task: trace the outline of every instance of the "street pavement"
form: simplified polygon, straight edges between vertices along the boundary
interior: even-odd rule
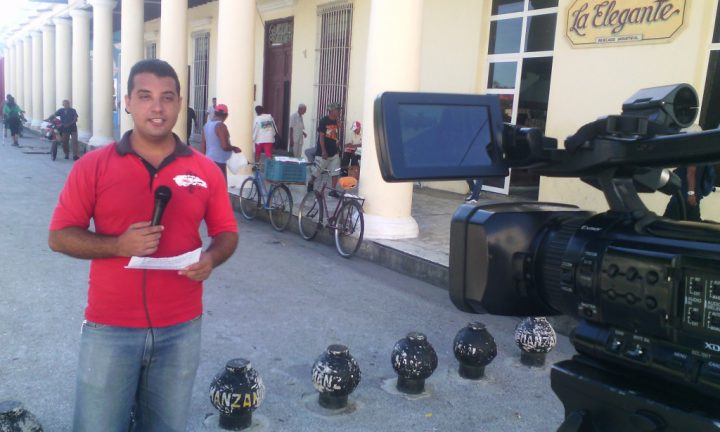
[[[565,336],[558,335],[558,346],[549,355],[546,367],[528,368],[520,364],[519,351],[512,338],[517,318],[465,314],[452,307],[446,290],[380,266],[361,257],[345,260],[326,244],[305,241],[291,231],[279,233],[261,221],[246,221],[237,215],[241,242],[235,255],[213,273],[205,288],[202,356],[190,412],[189,431],[218,430],[208,390],[211,381],[229,359],[241,357],[250,360],[266,384],[266,398],[255,413],[251,431],[555,431],[563,418],[563,407],[551,391],[549,378],[550,364],[571,357],[573,349]],[[50,431],[70,431],[80,327],[86,298],[88,263],[51,252],[47,245],[47,227],[61,187],[73,161],[67,160],[50,161],[48,143],[31,136],[22,139],[20,148],[10,146],[9,137],[0,143],[0,171],[5,179],[0,185],[0,241],[3,266],[0,284],[0,401],[19,400]],[[361,367],[362,381],[351,397],[349,408],[336,413],[319,407],[311,379],[312,364],[329,344],[346,344]],[[411,331],[423,331],[437,352],[439,362],[422,395],[411,397],[397,393],[390,355],[394,343]],[[484,322],[498,345],[498,357],[486,368],[486,377],[478,382],[459,379],[451,345],[456,332],[474,319]]]

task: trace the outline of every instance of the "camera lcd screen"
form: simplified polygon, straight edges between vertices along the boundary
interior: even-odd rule
[[[502,159],[498,143],[502,128],[498,99],[494,96],[420,93],[383,93],[376,102],[376,141],[383,177],[388,181],[417,180],[444,180],[499,176],[507,176],[507,168]]]

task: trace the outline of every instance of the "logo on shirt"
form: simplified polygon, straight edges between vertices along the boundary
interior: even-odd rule
[[[331,124],[326,126],[325,136],[330,139],[335,140],[337,141],[338,137],[338,126],[336,125]]]
[[[207,189],[207,184],[205,181],[194,175],[176,175],[173,179],[178,186],[183,187],[188,187],[199,186]]]

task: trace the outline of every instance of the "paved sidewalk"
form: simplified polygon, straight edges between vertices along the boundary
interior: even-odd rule
[[[413,431],[468,432],[555,431],[564,411],[549,386],[550,364],[570,357],[574,350],[563,335],[545,367],[530,369],[519,364],[519,351],[511,336],[518,319],[485,315],[481,316],[460,313],[450,303],[446,290],[380,267],[361,257],[349,261],[339,257],[333,248],[316,242],[307,242],[291,232],[277,233],[265,223],[244,221],[238,214],[242,242],[234,256],[214,273],[205,290],[202,356],[190,409],[190,431],[217,430],[206,425],[214,419],[207,391],[211,379],[231,357],[248,357],[266,382],[267,398],[253,417],[257,422],[249,431],[297,432],[336,431],[378,432]],[[4,264],[0,277],[0,400],[19,400],[38,417],[47,432],[70,431],[79,330],[85,302],[88,262],[57,255],[47,248],[47,225],[72,160],[50,161],[49,144],[32,136],[21,139],[21,148],[11,147],[9,139],[0,142],[0,171],[5,181],[0,184],[0,258]],[[310,379],[311,364],[328,344],[345,342],[362,367],[362,382],[351,398],[351,408],[338,414],[319,409]],[[392,345],[409,331],[423,331],[438,352],[439,366],[427,384],[428,392],[416,398],[400,395],[394,389],[394,374],[389,362]],[[471,320],[484,321],[498,344],[498,355],[479,383],[459,379],[451,341],[457,331]],[[433,224],[439,228],[416,239],[416,247],[429,249],[432,241],[447,255],[442,236],[460,196],[417,190],[416,205],[422,200],[432,200],[426,214],[415,216],[419,224]],[[282,271],[268,271],[268,263],[283,262]],[[343,278],[327,278],[340,268]]]

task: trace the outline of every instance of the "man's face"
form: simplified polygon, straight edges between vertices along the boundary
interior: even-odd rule
[[[334,120],[338,118],[339,113],[339,109],[335,108],[329,110],[329,117]]]
[[[141,73],[136,75],[133,80],[134,84],[132,93],[126,96],[126,106],[134,121],[134,132],[149,140],[161,140],[169,137],[176,122],[182,105],[182,98],[177,94],[175,80],[170,77],[159,77],[150,73]]]
[[[70,104],[69,100],[65,100],[62,102],[62,106],[67,109],[68,108],[70,108]]]
[[[215,106],[217,105],[217,100],[218,99],[214,98],[212,100],[212,105]]]

